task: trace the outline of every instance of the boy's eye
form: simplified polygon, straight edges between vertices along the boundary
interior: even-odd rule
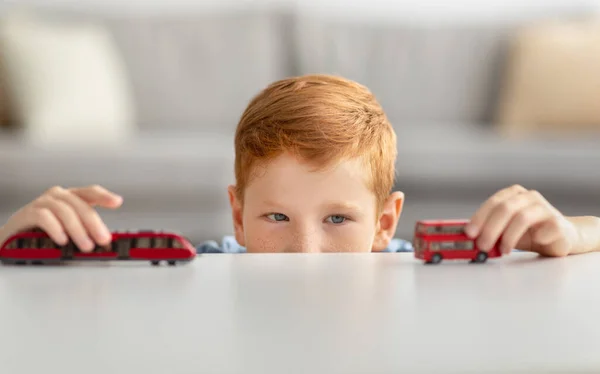
[[[330,216],[331,220],[332,223],[337,224],[343,223],[345,221],[346,217],[339,215],[332,215],[334,216]]]
[[[266,216],[275,221],[284,221],[289,220],[288,217],[283,214],[279,213],[274,213],[272,214],[268,214],[270,215]]]

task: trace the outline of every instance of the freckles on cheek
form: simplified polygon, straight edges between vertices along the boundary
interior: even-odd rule
[[[364,252],[368,250],[364,245],[358,242],[337,242],[333,241],[325,245],[324,251],[329,252]]]
[[[370,244],[368,240],[366,240],[368,237],[362,234],[360,230],[350,228],[350,230],[337,230],[334,232],[328,234],[325,248],[329,252],[367,252],[371,250]]]
[[[271,232],[267,228],[258,226],[249,230],[249,235],[247,239],[247,252],[259,252],[263,253],[268,252],[277,252],[281,251],[277,235]]]
[[[277,252],[277,247],[275,243],[276,242],[274,242],[268,238],[257,238],[255,244],[254,248],[249,249],[249,252],[265,252],[269,253],[273,252]]]

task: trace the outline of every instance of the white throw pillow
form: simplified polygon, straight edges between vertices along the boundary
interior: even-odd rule
[[[15,106],[16,116],[29,139],[38,145],[100,145],[121,144],[133,135],[135,121],[134,104],[125,69],[109,32],[99,25],[88,23],[58,23],[18,13],[6,17],[0,26],[0,53],[3,57],[8,88]]]

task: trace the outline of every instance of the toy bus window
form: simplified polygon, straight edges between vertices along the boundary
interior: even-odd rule
[[[426,247],[426,241],[423,240],[419,238],[416,238],[414,244],[414,248],[416,252],[422,252]]]
[[[438,242],[432,242],[430,246],[431,250],[435,251],[444,250],[451,250],[455,249],[455,242],[453,241],[442,241]]]
[[[183,244],[179,239],[173,238],[172,243],[172,248],[183,248]]]
[[[457,250],[471,250],[474,248],[473,243],[472,241],[458,241],[454,243],[454,248]]]
[[[416,250],[420,250],[422,247],[423,241],[421,239],[417,238],[416,237],[414,245]]]
[[[432,250],[473,250],[473,241],[442,241],[440,242],[434,242],[430,245]]]
[[[450,225],[446,226],[442,225],[437,225],[439,226],[432,226],[428,228],[427,233],[430,234],[462,234],[464,231],[464,226],[462,225]]]

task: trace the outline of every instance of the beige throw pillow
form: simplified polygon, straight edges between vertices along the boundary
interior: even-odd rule
[[[579,134],[591,131],[600,131],[600,20],[588,20],[584,21],[554,21],[528,27],[517,34],[509,58],[508,70],[499,104],[498,125],[500,131],[511,136],[520,136],[543,133]]]
[[[5,76],[4,75],[2,56],[0,56],[0,128],[7,127],[11,125],[10,114],[10,99],[7,93],[6,88]]]
[[[42,145],[96,145],[121,144],[133,135],[135,119],[132,96],[123,64],[107,30],[99,25],[80,23],[65,23],[51,22],[29,14],[11,14],[2,21],[0,32],[0,55],[3,59],[8,91],[11,97],[15,116],[28,138],[35,143]]]

